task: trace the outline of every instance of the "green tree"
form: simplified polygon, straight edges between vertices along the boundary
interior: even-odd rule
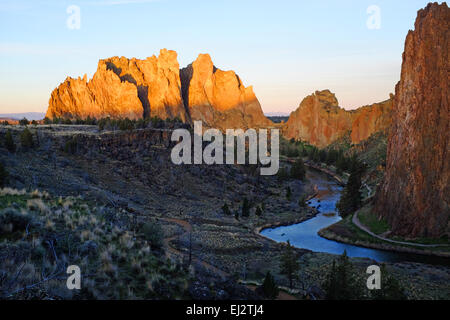
[[[380,272],[381,272],[381,288],[377,290],[371,290],[370,293],[372,299],[379,300],[406,300],[407,298],[402,287],[397,279],[387,272],[386,265],[382,264]]]
[[[362,195],[360,190],[362,183],[361,181],[364,170],[363,165],[355,163],[352,166],[352,170],[350,176],[344,189],[340,199],[336,206],[341,216],[345,217],[352,214],[361,207],[362,201]]]
[[[242,217],[249,217],[250,213],[250,206],[249,202],[247,198],[244,198],[242,208]]]
[[[31,132],[27,129],[29,128],[25,128],[22,132],[20,136],[20,138],[21,146],[26,149],[28,148],[32,148],[33,146],[33,138]]]
[[[289,286],[292,290],[293,286],[293,282],[298,279],[298,272],[300,267],[298,261],[297,256],[295,252],[293,247],[291,245],[289,240],[288,240],[286,245],[285,250],[281,258],[281,263],[280,267],[281,267],[280,273],[284,275],[288,278],[289,282]]]
[[[6,178],[7,180],[8,173],[1,162],[0,163],[0,187],[4,187],[6,183]]]
[[[11,130],[8,130],[5,136],[5,146],[9,152],[13,153],[14,151],[15,153],[16,147],[13,139]]]
[[[288,179],[288,175],[287,170],[285,167],[281,167],[278,172],[277,177],[279,181],[283,181],[287,179]]]
[[[222,205],[222,210],[224,214],[228,216],[231,215],[231,212],[229,208],[227,203],[224,203],[223,207]]]
[[[24,117],[23,119],[19,120],[19,124],[22,125],[28,125],[30,123],[29,120]]]
[[[326,279],[322,286],[325,291],[327,300],[353,300],[362,298],[362,285],[355,276],[355,272],[353,271],[353,267],[347,255],[346,251],[344,251],[343,255],[339,257],[338,264],[334,260],[330,270],[326,276]]]
[[[279,289],[275,281],[273,276],[271,274],[269,270],[266,275],[262,285],[261,286],[262,292],[265,298],[270,299],[275,299],[277,298],[279,293]]]
[[[307,207],[306,196],[304,193],[300,198],[299,201],[299,205],[302,209],[303,208]]]
[[[255,215],[259,217],[262,215],[262,210],[260,206],[257,206],[255,211]]]
[[[51,124],[53,122],[47,117],[46,116],[43,120],[44,124],[47,125]]]
[[[298,157],[294,164],[292,165],[290,174],[292,178],[297,179],[304,180],[306,173],[306,171],[303,160],[301,157]]]
[[[286,197],[289,201],[290,200],[292,196],[292,192],[290,186],[287,186],[286,189]]]

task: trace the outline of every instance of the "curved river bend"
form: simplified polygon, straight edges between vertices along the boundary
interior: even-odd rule
[[[261,231],[261,235],[279,242],[286,242],[288,239],[293,246],[310,250],[316,252],[322,252],[341,255],[346,250],[349,257],[363,257],[370,258],[379,262],[398,262],[402,261],[419,262],[431,264],[450,265],[450,259],[438,257],[396,252],[366,248],[334,241],[323,238],[318,235],[318,231],[335,223],[342,219],[336,212],[336,204],[340,197],[342,188],[336,181],[327,175],[319,171],[311,169],[307,171],[307,178],[318,187],[318,193],[316,197],[310,200],[310,206],[318,207],[319,212],[315,217],[301,223],[292,225],[265,229]]]

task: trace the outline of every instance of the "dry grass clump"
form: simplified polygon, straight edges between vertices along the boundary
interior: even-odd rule
[[[166,261],[164,253],[156,244],[162,240],[162,233],[156,222],[152,222],[152,227],[140,225],[136,226],[124,213],[116,212],[114,208],[99,208],[74,197],[53,199],[48,193],[36,191],[29,192],[5,188],[0,190],[0,298],[21,299],[143,299],[180,298],[185,296],[188,274],[179,264]],[[82,289],[73,291],[66,288],[67,276],[66,270],[69,265],[79,265],[82,275]],[[151,234],[152,230],[156,230],[156,236]],[[136,232],[137,229],[145,232]]]

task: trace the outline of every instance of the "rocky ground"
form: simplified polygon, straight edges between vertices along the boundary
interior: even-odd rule
[[[316,211],[312,208],[299,208],[298,201],[301,195],[313,193],[313,187],[306,182],[292,180],[280,181],[275,177],[258,176],[256,168],[240,166],[173,165],[170,160],[170,129],[146,129],[130,131],[98,132],[97,126],[78,126],[52,125],[48,126],[28,126],[33,135],[34,147],[26,149],[21,147],[19,135],[25,127],[17,126],[0,127],[0,159],[9,173],[8,186],[15,189],[39,190],[48,192],[50,198],[67,197],[77,198],[95,208],[104,207],[116,214],[126,216],[132,221],[157,223],[164,231],[165,256],[182,265],[192,262],[185,275],[181,275],[189,288],[172,297],[211,298],[240,298],[249,299],[258,297],[250,290],[236,283],[240,281],[260,283],[268,270],[274,273],[276,281],[283,286],[288,286],[287,279],[280,274],[280,257],[285,247],[258,235],[255,231],[266,225],[301,221],[313,216]],[[410,297],[423,299],[449,297],[450,269],[423,265],[407,264],[390,266],[403,282],[416,289],[408,291]],[[295,298],[302,298],[323,295],[320,286],[329,267],[336,255],[312,253],[306,250],[296,250],[301,265],[300,280],[296,285]],[[7,130],[11,130],[18,150],[13,153],[8,152],[2,144]],[[252,206],[249,217],[235,218],[234,213],[240,212],[244,197],[248,199]],[[366,259],[354,259],[361,277],[366,277],[365,268],[373,262]],[[263,207],[263,213],[259,218],[255,214],[256,205]],[[222,208],[226,202],[232,215],[225,215]],[[288,201],[285,190],[289,185],[293,196]],[[149,297],[139,290],[139,298]]]

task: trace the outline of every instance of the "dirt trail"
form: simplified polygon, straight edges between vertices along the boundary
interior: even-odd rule
[[[183,236],[192,232],[192,225],[187,221],[179,219],[173,218],[161,218],[161,220],[168,222],[177,224],[183,228],[184,232],[182,235],[178,236],[177,235],[167,238],[163,240],[165,246],[168,250],[168,256],[170,253],[178,256],[182,256],[186,255],[186,254],[173,247],[170,243],[177,238]],[[228,278],[229,274],[222,270],[202,260],[192,256],[192,262],[198,263],[208,270],[219,275],[223,279]]]
[[[358,216],[358,212],[355,212],[352,218],[352,223],[365,232],[374,237],[384,241],[396,244],[413,246],[420,247],[444,247],[449,245],[441,244],[424,244],[409,242],[397,241],[386,238],[376,234],[371,231],[359,221]]]
[[[179,256],[184,256],[184,253],[174,248],[170,243],[178,237],[180,237],[192,232],[192,225],[188,221],[180,219],[174,218],[161,218],[161,220],[168,222],[177,224],[183,228],[185,232],[179,236],[177,235],[170,237],[163,239],[164,245],[168,250],[168,254],[169,253]],[[204,261],[194,257],[192,257],[192,261],[200,264],[208,270],[214,273],[219,275],[223,279],[229,277],[228,273]],[[298,300],[296,297],[284,291],[280,291],[277,300]],[[250,289],[254,291],[257,287],[253,285],[245,285]]]

